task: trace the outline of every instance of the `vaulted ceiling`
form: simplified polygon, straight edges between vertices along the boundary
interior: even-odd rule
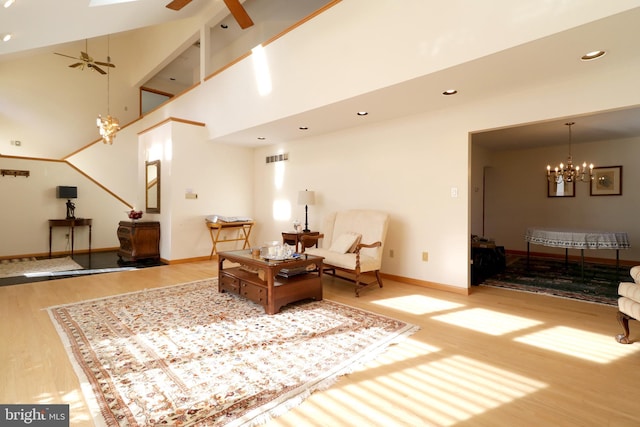
[[[14,36],[10,42],[0,43],[0,60],[5,60],[5,55],[37,49],[70,42],[108,35],[192,17],[205,12],[210,13],[214,10],[221,10],[225,7],[222,0],[195,0],[179,11],[174,11],[164,7],[169,0],[76,0],[53,1],[17,0],[10,8],[0,8],[0,34],[10,33]]]
[[[10,42],[0,43],[0,66],[4,66],[15,58],[21,58],[46,50],[53,50],[56,45],[135,29],[188,18],[201,14],[221,21],[228,13],[222,0],[195,0],[178,12],[165,8],[166,0],[75,0],[53,1],[17,0],[14,5],[6,9],[0,7],[0,34],[12,33],[13,38]],[[444,72],[480,77],[476,79],[466,79],[457,96],[463,97],[466,101],[521,88],[527,82],[551,77],[545,74],[552,70],[560,76],[580,75],[580,67],[588,66],[578,60],[586,40],[594,41],[594,48],[606,49],[609,53],[596,61],[613,66],[631,60],[638,60],[637,41],[640,37],[639,25],[634,28],[620,27],[629,21],[615,16],[538,41],[468,63]],[[640,135],[640,108],[628,108],[623,110],[600,112],[576,118],[565,118],[542,123],[523,124],[506,129],[480,130],[474,136],[474,141],[487,147],[497,149],[514,146],[523,147],[565,143],[567,132],[564,123],[569,119],[576,121],[574,139],[575,143],[612,138],[634,137]],[[376,109],[375,121],[419,112],[428,107],[420,95],[427,86],[440,91],[438,75],[431,75],[416,80],[351,99],[340,105],[327,106],[320,111],[304,112],[306,122],[318,122],[317,118],[322,117],[321,122],[326,124],[325,132],[341,126],[343,111],[348,107],[365,105]],[[301,117],[290,117],[278,122],[266,124],[260,129],[249,129],[227,137],[228,141],[255,140],[255,133],[276,134],[278,141],[293,137],[288,134],[302,122]],[[250,0],[244,2],[249,14],[288,14],[292,12],[290,7],[275,9],[264,8],[265,2]],[[502,81],[503,87],[487,87],[481,76],[492,74],[492,81]],[[526,55],[526,64],[541,64],[533,67],[523,68],[519,62]],[[640,9],[627,12],[640,22]],[[288,2],[291,7],[301,0]],[[413,90],[418,86],[423,87],[421,91]],[[553,68],[547,65],[553,60]]]

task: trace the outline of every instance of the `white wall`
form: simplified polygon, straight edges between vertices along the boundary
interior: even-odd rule
[[[631,7],[639,1],[624,4],[595,2],[579,4],[499,1],[494,0],[489,8],[482,2],[466,2],[462,11],[459,3],[442,1],[434,3],[421,0],[405,0],[400,8],[395,0],[349,0],[338,4],[264,48],[274,91],[265,96],[259,95],[256,83],[256,71],[251,57],[239,62],[202,84],[200,89],[210,96],[189,92],[173,101],[168,108],[171,115],[185,117],[208,124],[209,138],[219,138],[232,133],[320,107],[433,73],[552,34]],[[402,22],[394,28],[392,37],[380,29],[388,26],[390,22]],[[434,7],[438,8],[438,14],[431,13]]]
[[[486,165],[472,165],[469,134],[478,131],[561,117],[572,117],[609,108],[640,104],[640,95],[627,87],[640,70],[637,60],[623,70],[609,71],[604,74],[594,71],[546,85],[528,86],[522,90],[428,114],[421,114],[350,129],[324,136],[307,138],[256,150],[255,215],[264,225],[257,242],[272,240],[291,227],[290,220],[302,217],[301,207],[293,206],[294,212],[288,220],[275,221],[272,211],[273,201],[283,199],[294,205],[297,191],[306,188],[317,191],[320,196],[319,204],[311,208],[311,227],[318,228],[324,212],[353,207],[375,208],[388,211],[392,214],[382,272],[410,278],[467,288],[471,215],[470,189],[476,186],[470,180],[482,175],[475,169]],[[527,221],[528,226],[534,219],[522,213],[536,205],[540,193],[546,202],[565,202],[561,200],[547,201],[544,179],[539,183],[527,180],[507,181],[519,195],[500,198],[503,216],[487,225],[486,234],[509,247],[516,246],[504,236],[520,239],[523,232],[519,221]],[[527,153],[513,162],[513,172],[533,176],[544,174],[549,155]],[[637,158],[637,152],[618,152],[609,148],[600,152],[586,152],[585,156],[601,164],[621,164],[621,158]],[[289,151],[285,178],[281,187],[275,186],[275,168],[264,164],[264,156]],[[553,156],[558,162],[566,156],[565,147],[559,146]],[[621,209],[631,231],[632,210]],[[591,211],[576,210],[575,215],[592,216]],[[429,252],[429,262],[423,262],[420,255],[424,251]],[[626,183],[638,182],[637,176],[629,175]],[[451,187],[458,189],[458,198],[451,198]],[[395,257],[389,258],[388,249],[394,249]],[[605,201],[600,197],[598,204],[603,210]],[[604,220],[603,213],[592,221]],[[638,257],[629,251],[624,257]],[[490,153],[480,153],[480,161]],[[579,160],[581,151],[573,154]]]
[[[0,257],[9,257],[15,255],[43,255],[49,252],[49,234],[48,219],[64,219],[66,215],[66,200],[56,199],[56,185],[78,186],[78,198],[74,200],[76,218],[93,218],[92,237],[92,248],[114,248],[119,246],[117,235],[117,222],[114,223],[113,218],[125,219],[126,206],[66,163],[60,162],[23,159],[1,158],[1,168],[6,169],[28,170],[30,174],[29,178],[8,176],[0,177],[0,192],[3,196],[0,211],[0,223],[2,227],[0,237]],[[52,248],[53,253],[70,251],[70,242],[64,237],[70,230],[57,226],[53,231]],[[75,250],[84,250],[88,249],[88,227],[80,227],[75,230]]]
[[[483,183],[485,174],[489,172],[486,169],[490,163],[487,157],[489,154],[486,149],[475,144],[471,144],[472,165],[470,178],[471,182],[470,199],[470,220],[471,234],[484,237],[486,222],[484,217],[485,191]]]
[[[139,207],[144,205],[144,198],[140,198],[137,187],[134,183],[138,183],[138,147],[136,135],[126,129],[116,134],[113,145],[105,144],[101,141],[87,147],[83,150],[67,158],[69,162],[132,207]]]
[[[585,159],[599,167],[622,165],[622,196],[590,196],[589,183],[576,183],[575,197],[547,197],[546,165],[566,162],[567,146],[561,146],[532,149],[490,152],[483,165],[490,166],[486,187],[486,212],[487,236],[495,238],[497,243],[511,250],[526,251],[524,236],[527,227],[536,226],[578,228],[598,230],[627,232],[632,245],[631,249],[620,251],[620,257],[624,260],[640,260],[640,225],[637,220],[637,208],[640,204],[640,193],[636,190],[640,177],[635,159],[640,158],[640,138],[579,144],[572,147],[574,161],[581,163]],[[585,251],[585,256],[615,259],[615,251],[600,250],[596,251]],[[533,245],[531,251],[564,254],[564,250]],[[580,255],[578,250],[572,255]]]
[[[193,258],[209,255],[212,247],[211,239],[205,224],[205,217],[212,214],[244,216],[251,216],[253,209],[252,199],[253,191],[252,181],[253,177],[251,158],[251,149],[210,143],[206,139],[206,129],[182,123],[173,123],[172,127],[173,153],[170,183],[171,187],[171,232],[172,238],[171,259],[176,260]],[[236,244],[220,244],[218,250],[235,249]],[[197,193],[198,199],[186,199],[187,190]]]
[[[210,255],[212,241],[205,225],[205,217],[214,214],[233,216],[250,216],[252,212],[252,187],[253,177],[251,149],[210,143],[206,138],[206,129],[199,124],[171,120],[140,134],[139,175],[137,187],[139,199],[144,200],[144,162],[148,160],[161,160],[161,212],[157,214],[145,214],[142,219],[161,222],[161,241],[160,246],[161,258],[171,261],[199,258]],[[235,244],[220,244],[219,250],[236,249]],[[194,200],[186,197],[188,192],[198,195]]]
[[[318,193],[318,204],[310,208],[311,227],[316,229],[327,211],[354,207],[378,209],[392,213],[386,249],[394,249],[394,259],[385,254],[382,270],[386,273],[465,288],[468,284],[470,217],[469,197],[471,161],[469,145],[469,132],[640,104],[640,93],[628,89],[636,83],[640,65],[631,58],[626,69],[597,71],[599,67],[590,67],[579,75],[556,79],[546,84],[523,84],[520,90],[465,104],[462,97],[450,108],[352,128],[326,135],[304,138],[250,151],[204,142],[208,139],[419,76],[600,17],[603,10],[572,4],[553,5],[530,1],[522,4],[501,0],[499,13],[511,19],[492,18],[492,31],[488,33],[483,14],[489,11],[479,4],[459,14],[458,3],[440,2],[452,20],[440,22],[428,12],[432,5],[419,0],[409,1],[410,7],[398,7],[395,1],[352,0],[343,2],[267,47],[275,90],[270,96],[260,97],[254,85],[250,57],[119,132],[116,143],[124,146],[111,151],[104,150],[83,162],[89,173],[112,170],[114,177],[122,173],[127,178],[112,178],[115,194],[137,194],[143,186],[140,175],[143,154],[138,150],[137,165],[122,171],[119,151],[138,147],[138,134],[172,116],[206,123],[205,135],[191,139],[191,131],[171,131],[173,158],[167,172],[163,161],[163,215],[180,215],[171,219],[171,228],[185,225],[185,242],[170,241],[171,259],[208,255],[206,228],[197,225],[197,216],[214,213],[252,216],[258,221],[252,243],[277,239],[282,231],[291,229],[291,220],[304,218],[302,208],[294,203],[298,191],[307,188]],[[265,165],[263,157],[281,150],[291,153],[280,178],[274,165]],[[288,218],[274,218],[274,202],[290,203],[291,213]],[[204,197],[197,203],[180,198],[189,186]],[[381,30],[390,21],[403,23],[391,39]],[[102,233],[115,229],[119,215],[115,210],[108,224],[103,224]],[[429,262],[421,261],[421,252],[429,251]],[[520,28],[499,27],[517,22],[520,17]],[[611,2],[598,8],[624,7]],[[458,189],[458,198],[451,198],[451,187]],[[12,190],[8,201],[16,199],[19,193]],[[21,229],[28,233],[34,233],[28,224]],[[170,206],[165,210],[164,198],[169,197]]]
[[[441,115],[421,115],[347,130],[319,137],[307,138],[275,147],[257,149],[255,155],[255,215],[262,225],[255,238],[256,243],[279,239],[282,231],[290,230],[294,219],[304,220],[304,206],[297,206],[297,191],[307,189],[316,191],[316,204],[309,207],[310,228],[318,230],[324,215],[331,211],[356,208],[373,209],[389,212],[391,216],[383,263],[384,273],[461,287],[466,287],[468,258],[467,254],[468,236],[467,215],[467,132],[455,125],[455,116]],[[274,217],[273,206],[277,202],[291,205],[291,215],[279,220]],[[290,160],[280,163],[265,164],[265,156],[288,151]],[[458,188],[458,198],[450,198],[450,187]],[[430,253],[429,262],[422,262],[421,255],[424,250]],[[394,249],[394,258],[389,257],[389,249]],[[277,174],[281,164],[283,169],[281,177]]]

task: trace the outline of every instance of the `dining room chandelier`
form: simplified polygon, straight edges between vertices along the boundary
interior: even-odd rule
[[[119,120],[116,118],[111,116],[109,111],[110,105],[110,100],[109,96],[110,92],[110,68],[107,66],[107,116],[103,117],[99,114],[96,120],[96,123],[103,143],[107,144],[112,144],[118,130],[120,130]],[[108,51],[107,62],[111,64],[111,59],[109,55],[109,38],[108,41]]]
[[[594,166],[592,162],[588,167],[585,161],[582,166],[574,166],[572,159],[571,147],[572,139],[572,126],[576,122],[568,122],[564,124],[569,127],[569,153],[567,163],[561,163],[552,170],[550,165],[547,165],[547,171],[546,173],[548,182],[558,182],[562,180],[565,182],[574,182],[578,181],[583,182],[590,182],[593,178],[593,170]],[[587,168],[588,170],[588,176],[587,173]]]

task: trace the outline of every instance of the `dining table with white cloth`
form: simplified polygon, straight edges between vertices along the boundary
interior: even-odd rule
[[[565,248],[565,264],[568,260],[568,249],[581,249],[581,265],[582,277],[584,280],[584,249],[616,249],[616,268],[619,268],[619,250],[631,248],[627,232],[608,231],[562,228],[538,227],[529,227],[526,232],[525,237],[527,244],[527,260],[529,260],[530,250],[530,244],[543,245],[541,246]]]

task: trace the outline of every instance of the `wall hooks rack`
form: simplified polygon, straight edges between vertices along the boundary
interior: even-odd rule
[[[16,170],[4,169],[0,169],[0,173],[3,177],[6,175],[11,175],[15,177],[20,176],[29,177],[30,175],[30,171],[26,170]]]

